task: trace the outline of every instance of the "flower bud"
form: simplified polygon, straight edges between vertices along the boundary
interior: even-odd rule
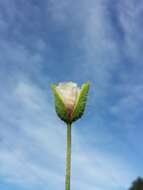
[[[71,123],[74,121],[75,121],[80,118],[83,114],[85,107],[87,96],[89,88],[89,84],[87,83],[83,84],[81,88],[78,87],[76,83],[70,82],[66,82],[64,83],[59,83],[59,85],[52,85],[52,89],[54,94],[55,100],[55,105],[56,111],[58,115],[61,119],[67,123]]]

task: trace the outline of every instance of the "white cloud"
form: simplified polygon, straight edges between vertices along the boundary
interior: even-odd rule
[[[41,81],[44,65],[41,53],[47,46],[40,38],[33,44],[37,44],[35,48],[35,52],[31,51],[26,45],[18,42],[12,43],[5,40],[1,40],[0,48],[1,50],[0,60],[1,64],[1,84],[1,110],[0,115],[1,119],[0,132],[1,141],[0,150],[0,164],[1,168],[0,173],[2,179],[21,186],[41,186],[43,190],[46,187],[56,189],[63,188],[64,184],[65,141],[66,129],[63,124],[56,116],[51,100],[51,96],[49,91],[39,87],[40,85],[33,80],[34,76]],[[136,22],[138,17],[137,8],[135,15],[130,16],[131,10],[127,18],[125,12],[119,9],[121,26],[126,35],[126,41],[120,48],[118,42],[114,37],[114,32],[113,27],[110,22],[109,10],[105,1],[75,2],[66,1],[59,2],[56,0],[49,3],[48,11],[51,11],[53,20],[62,26],[69,26],[72,38],[73,32],[77,33],[76,40],[76,44],[83,54],[79,57],[79,64],[75,68],[76,77],[79,79],[91,78],[93,82],[96,82],[96,102],[104,101],[104,96],[111,95],[111,86],[113,86],[113,77],[120,68],[121,50],[123,46],[128,47],[128,51],[131,57],[140,57],[140,46],[131,38],[136,26],[135,22],[132,24],[132,16]],[[116,157],[113,152],[109,151],[110,153],[98,150],[90,144],[93,140],[90,140],[88,145],[86,140],[80,145],[81,134],[75,129],[73,132],[73,151],[72,184],[75,189],[92,189],[96,190],[125,188],[136,175],[136,171],[132,168],[131,164],[124,160],[122,156]],[[131,90],[124,94],[117,105],[113,105],[109,111],[111,111],[123,118],[127,111],[136,109],[142,100],[142,87],[137,86],[135,90]],[[122,84],[128,82],[130,73],[126,74],[125,71],[121,76],[121,84],[117,87],[120,93],[125,90],[127,86]],[[6,30],[6,21],[1,19],[0,26],[3,30]],[[100,135],[96,138],[105,143],[108,139],[105,133],[101,140]],[[108,143],[113,143],[112,133]],[[126,3],[128,8],[132,10],[133,6]],[[15,18],[13,15],[10,21],[12,24]],[[7,13],[10,18],[11,12],[9,8]],[[133,25],[133,32],[129,24]],[[140,29],[138,21],[137,23],[138,29]],[[132,115],[128,115],[127,121]],[[121,8],[124,3],[121,1]],[[127,28],[125,23],[129,23]],[[83,138],[87,138],[86,133]],[[82,69],[84,72],[80,75]],[[13,3],[13,10],[15,8]],[[90,134],[95,137],[97,136]]]
[[[6,181],[29,187],[37,185],[42,186],[43,188],[49,185],[55,189],[57,188],[57,182],[61,188],[64,184],[64,173],[65,151],[65,141],[66,129],[62,123],[57,118],[53,110],[53,106],[48,102],[44,92],[38,87],[31,83],[20,81],[12,90],[11,94],[14,94],[15,99],[12,100],[20,109],[13,110],[13,108],[9,108],[16,112],[12,121],[10,121],[11,129],[6,125],[4,126],[5,130],[1,125],[1,135],[2,141],[0,155],[0,162],[1,168],[0,175]],[[84,149],[84,144],[80,145],[80,136],[74,129],[73,134],[73,179],[73,186],[76,189],[82,188],[103,189],[104,185],[110,189],[118,187],[121,183],[124,185],[132,178],[133,172],[124,162],[111,155],[97,151],[96,148],[88,149]],[[9,117],[5,111],[6,115],[3,117]],[[9,102],[5,102],[6,107]],[[78,149],[74,148],[78,146]]]

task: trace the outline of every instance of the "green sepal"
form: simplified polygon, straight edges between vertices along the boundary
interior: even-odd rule
[[[56,85],[51,85],[51,88],[54,95],[55,107],[56,112],[57,114],[60,118],[62,120],[67,123],[69,123],[68,120],[67,110],[64,104],[62,99],[56,90]]]
[[[86,83],[82,85],[81,91],[79,95],[79,96],[75,105],[75,107],[72,114],[71,121],[73,122],[77,120],[82,117],[83,114],[85,109],[87,98],[88,93],[89,89],[89,85],[90,87],[89,83]]]

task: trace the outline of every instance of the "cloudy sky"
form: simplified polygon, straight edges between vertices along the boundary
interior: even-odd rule
[[[62,81],[72,81],[77,82],[80,86],[83,82],[90,81],[91,87],[86,112],[83,118],[74,124],[73,129],[72,160],[72,190],[127,190],[133,180],[138,176],[143,176],[143,152],[142,148],[143,140],[143,115],[143,28],[143,1],[139,0],[79,0],[75,1],[69,0],[0,0],[0,189],[5,190],[64,190],[66,135],[66,128],[63,122],[59,120],[55,113],[53,105],[53,98],[51,93],[50,84]]]

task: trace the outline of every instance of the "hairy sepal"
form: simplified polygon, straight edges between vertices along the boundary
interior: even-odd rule
[[[54,95],[55,107],[56,112],[57,114],[60,118],[62,120],[67,123],[69,123],[68,114],[67,115],[67,110],[62,99],[58,93],[56,89],[56,85],[51,85],[52,91]]]
[[[73,111],[71,118],[71,122],[73,122],[77,120],[82,117],[83,114],[86,106],[87,97],[90,85],[88,84],[90,83],[86,83],[82,85],[81,91],[78,98]]]

